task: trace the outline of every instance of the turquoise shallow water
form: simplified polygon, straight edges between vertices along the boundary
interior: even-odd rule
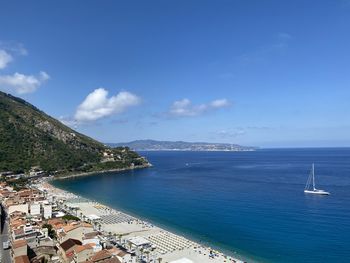
[[[131,213],[222,249],[231,253],[236,252],[262,262],[349,262],[350,254],[350,149],[303,149],[261,150],[254,152],[142,152],[152,163],[154,167],[137,171],[82,177],[53,182],[56,186]],[[320,188],[331,192],[331,196],[320,196],[304,195],[303,190],[312,162],[315,162],[317,183]]]

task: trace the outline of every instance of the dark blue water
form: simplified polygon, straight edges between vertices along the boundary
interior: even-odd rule
[[[261,150],[254,152],[146,152],[142,153],[153,163],[153,168],[123,173],[83,177],[53,182],[57,186],[140,216],[167,227],[232,253],[236,252],[262,262],[350,262],[350,149],[285,149],[281,150]],[[322,196],[304,195],[303,190],[313,161],[316,169],[316,182],[319,188],[332,192],[330,196]]]

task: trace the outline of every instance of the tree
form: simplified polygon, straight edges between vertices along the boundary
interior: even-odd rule
[[[68,221],[72,220],[76,221],[80,221],[81,220],[77,217],[73,215],[67,214],[68,215],[64,215],[62,218],[63,220]]]
[[[130,251],[132,248],[132,244],[129,240],[128,242],[128,244]]]
[[[141,256],[141,260],[143,260],[143,255],[144,249],[142,246],[139,251],[140,251]]]
[[[148,250],[144,252],[147,256],[147,262],[149,262],[150,250],[149,252]]]
[[[122,237],[123,235],[122,234],[118,234],[119,242],[121,244]]]
[[[47,224],[47,223],[43,225],[42,228],[47,228],[48,230],[48,234],[50,238],[55,239],[57,238],[56,232],[53,228],[51,224]]]

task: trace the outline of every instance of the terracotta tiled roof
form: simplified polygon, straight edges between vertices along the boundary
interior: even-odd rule
[[[73,250],[72,250],[68,252],[67,251],[66,256],[68,258],[72,258],[74,255],[75,254]]]
[[[124,251],[118,248],[114,247],[110,249],[107,250],[114,255],[117,255],[121,257],[125,256],[127,253]]]
[[[93,248],[90,244],[86,244],[84,245],[78,246],[74,249],[76,253],[79,253],[85,250],[89,249],[93,249]]]
[[[25,225],[27,223],[25,222],[16,222],[10,225],[11,230],[18,229],[20,227]]]
[[[99,263],[121,263],[118,258],[114,257],[112,258],[105,259],[103,260],[97,262]]]
[[[32,193],[32,191],[30,190],[21,190],[23,191],[19,191],[18,194],[20,197],[27,197],[31,195]]]
[[[0,190],[0,195],[3,197],[9,197],[12,193],[10,191],[6,190],[2,190],[1,192]]]
[[[10,225],[11,229],[13,229],[17,228],[22,225],[25,225],[27,222],[28,221],[22,218],[16,218],[14,219],[10,219]]]
[[[17,263],[30,263],[28,256],[24,255],[26,256],[21,256],[15,257],[14,262]]]
[[[65,232],[69,232],[79,227],[72,225],[66,225],[68,226],[63,226],[64,233]]]
[[[19,228],[21,229],[14,229],[13,231],[16,236],[22,234],[24,234],[24,232],[23,228]]]
[[[55,230],[57,230],[63,228],[64,224],[62,223],[57,223],[55,224],[51,224]]]
[[[101,250],[91,257],[91,260],[94,262],[98,262],[102,260],[107,259],[112,257],[112,254],[107,250]]]
[[[24,215],[16,215],[12,214],[10,218],[10,221],[11,223],[17,221],[22,221],[26,220]]]
[[[11,214],[10,218],[25,218],[26,213],[19,211],[15,211]]]
[[[82,224],[81,222],[81,226],[86,227],[92,228],[92,225],[88,223],[83,222]]]
[[[10,213],[10,216],[14,215],[12,214],[17,214],[22,213],[22,212],[15,210],[17,211],[12,211],[14,212]],[[17,205],[17,204],[16,203],[16,205]]]
[[[90,224],[84,223],[78,224],[75,222],[73,223],[72,223],[63,227],[64,232],[69,232],[75,229],[82,227],[92,228],[92,225]]]
[[[55,225],[59,224],[63,224],[65,222],[60,218],[52,218],[54,219],[49,219],[48,222],[48,224]]]
[[[99,232],[95,231],[94,232],[90,232],[85,234],[84,237],[84,239],[90,239],[94,238],[99,235]]]
[[[123,257],[128,254],[128,253],[122,250],[120,250],[120,251],[117,255],[121,257]]]
[[[19,240],[17,240],[13,242],[12,246],[15,250],[16,249],[20,247],[27,246],[27,241],[23,239]]]
[[[82,245],[82,244],[79,240],[73,239],[69,239],[60,244],[61,248],[65,251],[66,251],[75,246],[76,245]]]

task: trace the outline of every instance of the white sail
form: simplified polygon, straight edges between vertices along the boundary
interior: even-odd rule
[[[312,168],[307,181],[304,191],[304,193],[314,194],[323,195],[329,195],[330,193],[320,189],[316,189],[315,180],[314,164],[312,164]],[[311,187],[312,185],[312,189]]]

